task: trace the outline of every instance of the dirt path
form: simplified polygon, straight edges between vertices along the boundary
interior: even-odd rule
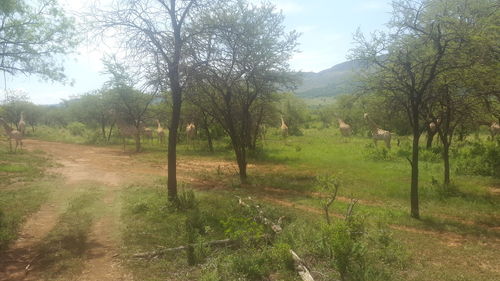
[[[66,205],[67,201],[76,190],[76,186],[81,186],[84,182],[96,183],[105,187],[103,199],[105,208],[93,226],[88,240],[84,272],[75,280],[132,280],[130,276],[123,270],[117,258],[119,242],[118,232],[119,210],[116,198],[120,189],[128,184],[148,182],[157,176],[163,175],[163,169],[153,168],[141,163],[137,163],[128,155],[118,150],[113,149],[29,140],[25,140],[25,145],[27,150],[42,150],[52,157],[58,165],[50,170],[63,176],[63,185],[57,188],[64,189],[64,192],[58,192],[36,213],[29,218],[22,228],[19,239],[8,250],[0,263],[0,280],[38,280],[43,273],[43,269],[31,265],[37,258],[36,247],[56,224],[62,208]],[[138,169],[131,169],[132,165]]]

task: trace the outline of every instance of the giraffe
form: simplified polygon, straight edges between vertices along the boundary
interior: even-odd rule
[[[495,138],[495,136],[500,135],[500,125],[498,122],[494,121],[490,122],[486,121],[479,121],[479,125],[487,125],[491,135],[491,139],[494,140]]]
[[[352,129],[350,125],[344,122],[342,119],[338,118],[339,128],[342,135],[342,136],[346,137],[350,137],[352,133]]]
[[[12,140],[13,138],[16,142],[16,146],[14,152],[16,151],[18,146],[20,145],[21,150],[23,145],[22,141],[23,135],[23,134],[17,130],[15,130],[7,124],[7,122],[2,118],[0,118],[0,122],[3,126],[7,136],[8,136],[9,142],[9,149],[11,153],[12,151]]]
[[[426,148],[429,149],[432,147],[432,142],[436,133],[441,120],[438,118],[435,122],[433,121],[428,124],[427,131],[427,141]]]
[[[492,121],[490,128],[489,128],[490,130],[490,134],[491,132],[492,139],[494,139],[496,135],[500,135],[500,124],[494,121],[493,123]]]
[[[186,126],[186,130],[187,142],[193,142],[195,137],[197,133],[195,124],[192,122]],[[194,146],[194,143],[193,144]]]
[[[388,148],[390,148],[391,137],[391,133],[388,131],[378,128],[378,127],[374,122],[374,121],[369,118],[368,113],[364,113],[364,119],[370,124],[372,135],[373,140],[375,145],[377,145],[377,141],[379,140],[383,140]]]
[[[288,127],[285,123],[283,117],[283,115],[281,115],[281,123],[280,130],[283,138],[287,138],[288,134]]]
[[[136,152],[140,152],[140,145],[137,144],[138,139],[140,136],[140,130],[139,130],[134,126],[129,124],[118,118],[116,121],[116,124],[119,130],[122,137],[123,143],[123,151],[125,151],[126,142],[126,138],[129,137],[133,137],[136,141]],[[140,142],[140,140],[139,138],[139,142]]]
[[[24,117],[24,112],[21,112],[20,116],[20,120],[18,124],[18,129],[20,133],[24,136],[25,132],[26,122],[25,124]]]
[[[144,126],[143,130],[142,130],[144,135],[149,142],[151,142],[153,137],[153,130],[151,128],[145,127]]]
[[[165,135],[165,131],[162,127],[159,120],[158,119],[156,120],[157,126],[157,130],[156,130],[158,137],[159,142],[162,143],[164,142]]]

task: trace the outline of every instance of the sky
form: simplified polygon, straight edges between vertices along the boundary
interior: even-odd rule
[[[365,34],[385,28],[385,24],[389,21],[391,8],[389,0],[267,0],[276,5],[285,17],[284,24],[288,30],[295,30],[302,34],[298,39],[299,45],[299,52],[295,54],[290,62],[292,70],[320,72],[346,60],[350,49],[354,47],[352,37],[358,28]],[[64,58],[65,73],[73,83],[64,85],[58,82],[44,82],[35,76],[7,76],[5,82],[2,76],[0,80],[1,98],[3,100],[3,89],[6,88],[11,91],[26,93],[34,104],[56,104],[62,101],[101,88],[103,84],[108,78],[101,73],[103,69],[101,58],[105,53],[114,52],[109,46],[81,44],[75,53]],[[91,1],[59,0],[60,5],[69,13],[76,11],[82,12]],[[252,0],[252,2],[260,3],[260,0]]]

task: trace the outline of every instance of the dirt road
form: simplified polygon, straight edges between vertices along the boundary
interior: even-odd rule
[[[123,268],[117,259],[119,242],[119,212],[117,196],[121,188],[134,183],[145,184],[166,174],[166,166],[162,165],[153,166],[148,163],[136,160],[128,154],[118,149],[106,147],[97,147],[29,140],[25,140],[25,146],[27,150],[40,150],[45,152],[54,159],[57,166],[49,170],[63,177],[62,185],[57,188],[64,191],[64,196],[56,194],[36,213],[29,218],[21,230],[20,237],[9,249],[0,262],[0,281],[27,280],[41,280],[44,275],[44,268],[37,268],[36,263],[38,255],[35,250],[57,223],[61,211],[68,202],[73,190],[85,183],[99,184],[105,188],[103,198],[105,209],[93,225],[86,248],[83,274],[70,279],[79,281],[90,280],[132,280],[131,276]],[[189,169],[214,169],[219,165],[233,165],[228,163],[189,163],[181,162],[179,166],[180,177],[186,180],[194,180],[189,177]]]

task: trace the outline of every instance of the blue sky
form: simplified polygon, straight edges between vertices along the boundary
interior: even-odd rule
[[[285,14],[285,26],[290,30],[294,29],[302,33],[299,39],[299,51],[290,62],[294,70],[318,72],[345,61],[353,42],[352,37],[358,26],[364,34],[383,28],[390,18],[390,0],[268,0]],[[112,52],[108,47],[100,46],[83,46],[78,47],[77,54],[67,56],[65,66],[67,76],[74,81],[73,86],[49,82],[41,82],[37,76],[22,77],[7,77],[7,89],[26,92],[32,101],[37,104],[54,104],[68,98],[100,88],[107,78],[101,74],[102,68],[100,61],[103,51]],[[61,4],[69,11],[81,11],[89,1],[60,0]],[[3,79],[0,79],[0,89],[5,87]],[[252,2],[261,2],[258,0],[252,0]]]

